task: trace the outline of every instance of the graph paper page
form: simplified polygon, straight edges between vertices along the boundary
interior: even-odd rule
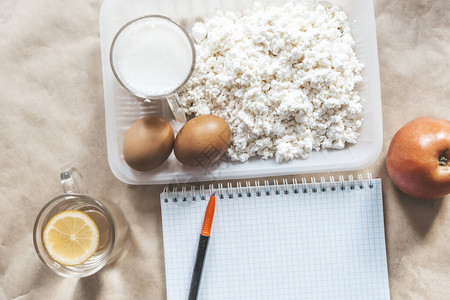
[[[352,190],[347,182],[343,191],[339,188],[331,189],[330,183],[315,192],[311,190],[294,192],[294,188],[280,189],[278,195],[273,188],[269,194],[262,187],[260,197],[252,189],[250,198],[245,191],[239,198],[237,190],[233,188],[231,200],[225,193],[222,200],[216,193],[216,206],[214,220],[201,282],[198,299],[389,299],[389,290],[385,243],[381,179],[372,179],[372,189],[365,180],[362,190],[357,184]],[[176,203],[171,199],[166,203],[162,193],[161,199],[167,294],[168,299],[187,299],[199,236],[207,203],[210,195],[206,189],[206,200],[201,200],[198,194],[195,201],[178,199]]]

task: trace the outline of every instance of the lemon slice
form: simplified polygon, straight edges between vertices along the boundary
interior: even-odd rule
[[[69,266],[73,266],[81,264],[88,260],[97,250],[99,242],[99,231],[95,222],[85,213],[78,211],[71,210],[64,211],[52,217],[45,227],[43,234],[43,243],[49,255],[57,262],[62,265]]]

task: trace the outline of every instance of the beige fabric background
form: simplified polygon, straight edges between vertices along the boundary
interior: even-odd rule
[[[110,171],[106,155],[105,128],[98,23],[101,0],[70,1],[66,0],[1,0],[0,5],[0,269],[0,299],[165,299],[165,281],[159,196],[162,186],[129,186],[117,180]],[[390,288],[392,299],[448,299],[450,276],[450,197],[434,201],[421,201],[410,198],[395,188],[387,175],[384,163],[389,142],[396,130],[408,121],[419,116],[449,118],[450,108],[449,60],[450,56],[450,5],[448,0],[430,0],[398,1],[376,0],[375,4],[383,104],[384,144],[383,151],[376,163],[365,170],[382,179],[384,186],[384,206]],[[130,225],[130,247],[126,257],[91,277],[78,280],[58,277],[46,268],[35,253],[32,241],[32,228],[37,213],[46,202],[61,192],[58,180],[58,173],[66,163],[76,164],[87,180],[90,196],[113,199],[123,208]],[[337,174],[315,174],[327,176]]]

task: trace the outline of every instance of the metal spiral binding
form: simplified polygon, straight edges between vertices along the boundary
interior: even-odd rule
[[[196,201],[195,192],[195,187],[193,186],[191,186],[190,195],[190,197],[192,201]]]
[[[232,187],[232,183],[228,182],[227,185],[227,190],[228,198],[231,199],[233,198]]]
[[[223,185],[224,184],[220,183],[218,185],[218,193],[219,199],[224,199],[223,192]]]
[[[186,188],[186,186],[183,186],[182,189],[182,201],[185,202],[187,201]]]
[[[320,188],[321,192],[325,192],[326,190],[326,182],[325,177],[321,177],[320,180]]]
[[[251,197],[252,196],[251,194],[251,190],[250,192],[251,185],[249,181],[246,181],[246,195],[247,197]]]
[[[372,175],[371,173],[367,173],[368,183],[369,183],[368,186],[371,190],[374,186],[372,182]]]
[[[293,182],[292,184],[293,188],[293,192],[294,194],[298,194],[299,192],[299,186],[296,178],[293,178]]]
[[[307,193],[308,191],[307,187],[306,189],[307,185],[306,178],[302,178],[302,185],[301,183],[302,191],[303,193]]]
[[[172,191],[172,195],[174,195],[173,200],[173,202],[177,202],[178,201],[176,195],[177,197],[178,192],[177,194],[177,189],[175,186]]]
[[[205,194],[204,185],[201,185],[200,188],[200,198],[201,200],[205,200],[206,198]]]
[[[266,196],[270,196],[271,194],[269,181],[267,180],[264,181],[265,192]]]
[[[237,189],[238,198],[242,198],[242,189],[241,182],[238,182],[237,185],[236,189]]]
[[[353,175],[349,175],[348,181],[349,181],[351,191],[352,190],[356,189],[355,188],[353,180]]]
[[[255,181],[255,188],[256,196],[259,197],[261,196],[261,193],[259,181]]]
[[[311,177],[311,184],[310,182],[311,188],[311,192],[315,193],[317,192],[317,188],[316,181],[314,177]]]
[[[284,194],[287,194],[285,195],[289,194],[289,190],[288,183],[287,179],[283,179],[283,186]]]
[[[280,195],[280,190],[278,182],[278,180],[274,180],[273,186],[275,191],[275,195]]]
[[[358,180],[359,188],[362,189],[364,188],[363,183],[362,184],[363,179],[362,174],[358,174]]]
[[[339,189],[341,190],[345,190],[344,179],[344,178],[341,174],[339,177]]]
[[[169,191],[168,193],[169,188],[167,187],[166,186],[163,190],[162,195],[163,193],[163,198],[165,203],[168,203]]]
[[[336,190],[336,186],[334,178],[334,176],[330,176],[330,189],[331,191],[335,191]]]
[[[269,196],[281,196],[293,194],[301,194],[327,192],[327,191],[334,192],[359,189],[362,190],[366,188],[373,189],[374,185],[371,173],[367,173],[365,180],[362,174],[358,174],[356,179],[350,174],[346,180],[341,174],[336,182],[334,177],[330,176],[328,182],[324,176],[320,177],[320,181],[316,181],[316,177],[312,177],[308,183],[306,178],[301,178],[301,183],[295,178],[292,179],[292,183],[288,183],[288,179],[283,179],[281,185],[276,178],[271,185],[269,180],[264,180],[264,185],[260,185],[260,181],[255,181],[252,185],[250,181],[245,181],[245,187],[243,187],[241,182],[237,182],[234,188],[232,183],[228,182],[225,188],[223,183],[218,183],[216,189],[213,184],[209,184],[209,189],[205,191],[205,186],[201,184],[198,189],[193,186],[189,189],[186,185],[181,187],[181,191],[175,186],[171,189],[168,187],[163,188],[162,197],[164,203],[175,202],[182,203],[190,201],[207,200],[210,195],[215,195],[220,199],[232,199],[236,196],[238,198],[243,198]]]

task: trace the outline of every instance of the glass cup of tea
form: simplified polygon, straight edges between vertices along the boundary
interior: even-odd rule
[[[186,116],[179,103],[177,93],[190,77],[194,69],[196,56],[194,42],[185,29],[175,21],[165,16],[159,15],[147,15],[128,22],[118,31],[113,40],[110,51],[110,62],[113,73],[120,84],[132,94],[140,98],[152,100],[166,98],[176,120],[180,122],[186,122]]]
[[[128,225],[124,215],[118,205],[111,201],[105,200],[100,201],[86,195],[81,175],[76,168],[69,168],[60,174],[64,194],[58,196],[46,204],[39,213],[36,219],[33,232],[33,236],[35,249],[41,260],[57,274],[66,277],[84,277],[94,274],[107,264],[116,261],[120,256],[125,247],[128,229]]]

